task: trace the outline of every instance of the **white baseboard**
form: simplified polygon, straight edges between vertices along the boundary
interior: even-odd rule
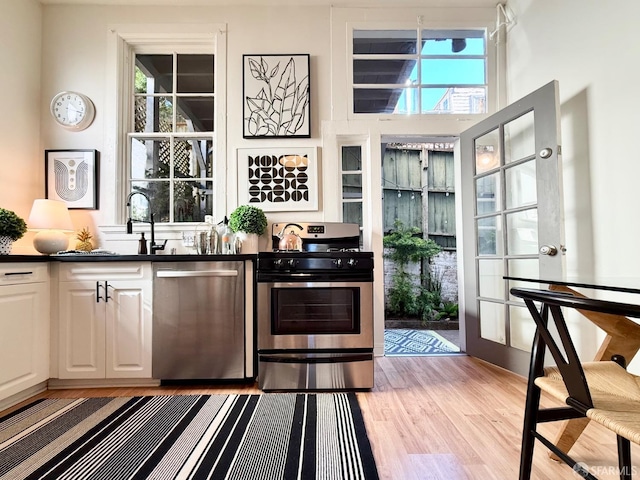
[[[13,406],[30,398],[46,390],[47,388],[47,381],[44,381],[27,389],[17,393],[4,399],[0,400],[0,411],[2,411]]]
[[[51,390],[66,389],[89,388],[100,388],[133,387],[156,387],[160,385],[160,380],[154,379],[69,379],[58,379],[50,378],[48,384],[48,388]]]

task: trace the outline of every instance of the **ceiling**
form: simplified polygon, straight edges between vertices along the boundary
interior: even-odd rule
[[[348,7],[362,7],[366,6],[379,7],[446,7],[450,8],[461,7],[495,7],[498,0],[39,0],[41,4],[92,5],[148,5],[179,6],[238,6],[242,5],[261,6],[325,6]]]

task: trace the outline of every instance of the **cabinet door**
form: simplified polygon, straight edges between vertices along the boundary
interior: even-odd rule
[[[48,379],[49,357],[48,282],[28,284],[0,286],[0,400],[33,386]]]
[[[151,331],[152,321],[152,287],[150,281],[107,281],[109,297],[104,305],[106,309],[106,378],[151,378],[151,347],[152,335]]]
[[[59,318],[60,326],[59,349],[59,378],[64,379],[74,379],[105,378],[105,304],[103,300],[97,301],[99,282],[95,281],[84,281],[82,282],[60,282],[59,287]],[[100,287],[100,296],[104,296],[104,290]]]

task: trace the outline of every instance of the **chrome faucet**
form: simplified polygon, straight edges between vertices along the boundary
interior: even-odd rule
[[[155,223],[150,200],[148,196],[142,192],[134,191],[128,195],[126,204],[128,211],[128,217],[126,229],[127,234],[133,234],[133,222],[141,222],[150,224],[151,236],[150,253],[153,254],[160,250],[164,250],[167,240],[164,240],[163,244],[159,245],[155,243],[155,232],[154,227]],[[135,195],[142,195],[147,201],[150,214],[150,220],[140,220],[131,218],[131,198]]]

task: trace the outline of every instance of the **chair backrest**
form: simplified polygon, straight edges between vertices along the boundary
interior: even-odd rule
[[[568,404],[584,412],[594,406],[587,384],[584,372],[568,330],[561,308],[565,307],[635,317],[640,317],[640,306],[629,304],[575,296],[570,293],[536,289],[512,288],[510,294],[523,299],[537,326],[537,333],[536,340],[542,343],[537,347],[548,348],[554,359],[562,377],[569,394]],[[556,342],[548,327],[549,311],[561,343]],[[541,305],[540,310],[536,305],[535,301]]]

